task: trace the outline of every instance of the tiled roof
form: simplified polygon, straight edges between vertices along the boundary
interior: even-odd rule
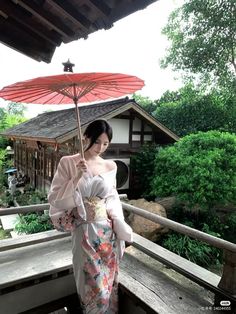
[[[8,129],[0,134],[13,137],[30,138],[40,138],[55,139],[67,133],[71,132],[77,128],[77,121],[76,117],[75,108],[70,108],[61,110],[46,112],[39,115],[25,122]],[[106,115],[119,108],[134,100],[123,98],[123,99],[112,101],[88,105],[83,106],[79,106],[79,110],[81,123],[82,126],[87,124],[96,119],[101,118],[106,118]]]
[[[36,117],[2,132],[0,134],[8,137],[28,140],[53,142],[57,142],[61,143],[77,134],[77,121],[75,108],[70,108],[62,110],[46,112]],[[132,99],[126,98],[106,102],[102,102],[83,106],[79,106],[80,119],[82,128],[91,122],[99,118],[110,119],[125,111],[132,109],[142,116],[152,124],[158,132],[161,132],[165,137],[172,138],[173,141],[178,140],[177,136],[148,113]]]

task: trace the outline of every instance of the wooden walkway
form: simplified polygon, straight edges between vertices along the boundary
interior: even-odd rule
[[[76,293],[75,285],[72,271],[71,254],[71,241],[70,236],[62,233],[58,233],[54,230],[47,233],[23,237],[22,239],[11,239],[3,240],[0,244],[0,305],[1,313],[8,314],[16,314],[25,312],[30,313],[37,313],[36,308],[44,304],[48,304],[53,301],[62,299],[70,296]],[[165,266],[154,258],[149,256],[133,246],[126,248],[126,252],[121,264],[120,276],[119,276],[121,300],[121,314],[143,314],[148,313],[171,314],[178,314],[191,313],[195,314],[210,313],[218,313],[212,308],[213,300],[213,294],[209,292],[197,284]],[[42,243],[37,241],[37,237],[41,238]],[[60,238],[55,238],[57,233]],[[41,313],[50,313],[46,311]]]
[[[218,247],[224,251],[224,263],[221,277],[185,259],[134,233],[134,241],[132,246],[128,247],[121,264],[119,285],[121,314],[154,314],[191,313],[195,314],[202,313],[225,313],[236,314],[236,245],[227,241],[212,236],[178,223],[122,202],[123,209],[143,217],[198,240],[203,241],[214,247]],[[72,268],[70,235],[53,230],[51,231],[0,241],[0,314],[47,314],[62,308],[66,305],[70,307],[77,306],[75,301],[77,297]],[[24,212],[47,211],[49,204],[39,204],[15,208],[1,209],[0,216]],[[72,313],[79,314],[76,310]]]

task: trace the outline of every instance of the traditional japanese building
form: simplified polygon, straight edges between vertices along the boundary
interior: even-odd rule
[[[47,191],[50,185],[60,158],[64,155],[73,154],[78,152],[78,136],[76,116],[74,108],[47,112],[41,114],[36,117],[2,132],[1,135],[6,136],[12,139],[14,148],[14,164],[17,169],[29,177],[31,185],[36,188],[42,189]],[[105,119],[109,122],[113,129],[113,139],[111,144],[105,154],[104,158],[114,159],[118,165],[117,184],[118,188],[123,191],[127,191],[132,183],[132,175],[129,168],[131,156],[139,151],[140,147],[146,143],[155,143],[161,145],[165,145],[173,143],[178,140],[178,136],[172,132],[149,114],[132,99],[126,98],[122,99],[79,107],[82,127],[83,131],[88,124],[96,119]]]

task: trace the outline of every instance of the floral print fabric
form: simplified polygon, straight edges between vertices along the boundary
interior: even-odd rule
[[[118,313],[118,285],[117,278],[118,272],[119,256],[116,237],[112,229],[112,222],[106,216],[106,220],[100,216],[103,211],[101,207],[97,207],[94,202],[85,202],[86,207],[93,213],[95,212],[92,210],[97,208],[99,217],[95,215],[95,216],[101,220],[95,220],[92,222],[83,224],[72,232],[73,258],[74,273],[78,292],[84,312],[84,313],[99,314],[110,313],[108,314]],[[90,217],[94,218],[94,214]]]
[[[85,198],[83,202],[86,209],[86,220],[82,219],[82,217],[78,214],[77,207],[72,210],[65,210],[63,211],[63,215],[59,215],[53,219],[53,222],[54,226],[57,230],[62,232],[71,231],[75,230],[79,225],[86,222],[86,223],[91,222],[102,219],[106,219],[107,217],[107,213],[106,209],[105,200],[98,197],[93,197],[89,198]]]

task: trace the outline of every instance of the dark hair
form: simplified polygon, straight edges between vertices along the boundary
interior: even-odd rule
[[[92,147],[92,146],[96,141],[99,136],[105,132],[108,137],[110,143],[112,139],[112,129],[108,122],[104,120],[96,120],[94,121],[88,125],[83,135],[90,139],[90,143],[88,147],[87,146],[86,151]]]

